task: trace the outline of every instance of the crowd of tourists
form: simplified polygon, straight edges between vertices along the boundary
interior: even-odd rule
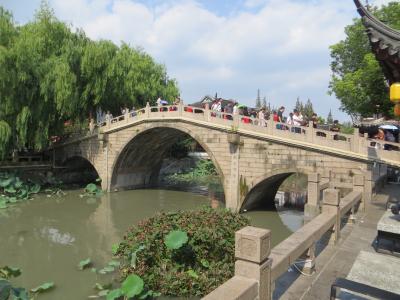
[[[265,107],[257,108],[251,108],[234,101],[218,99],[211,102],[203,103],[196,106],[205,109],[207,104],[211,112],[211,116],[229,120],[233,120],[233,116],[238,115],[241,122],[255,125],[263,127],[267,127],[267,122],[272,119],[276,124],[276,129],[283,130],[289,130],[295,133],[301,134],[306,132],[305,127],[311,126],[316,129],[323,129],[316,132],[317,136],[326,137],[326,133],[322,130],[329,130],[337,133],[332,137],[336,140],[346,139],[340,135],[341,127],[337,119],[331,125],[320,124],[317,113],[313,113],[311,117],[305,117],[299,109],[294,109],[285,117],[286,108],[282,106],[277,109],[269,109]],[[360,134],[368,133],[369,138],[395,143],[399,143],[399,128],[395,126],[389,127],[382,126],[373,128],[360,128]],[[178,111],[178,105],[183,102],[178,96],[171,106],[169,102],[158,97],[155,102],[159,111]],[[113,123],[117,121],[109,111],[103,112],[100,108],[96,112],[97,126],[109,122]],[[129,115],[134,118],[138,113],[134,106],[130,109],[125,105],[121,110],[121,115]],[[202,110],[198,110],[194,107],[185,107],[185,111],[190,112],[202,112]],[[93,132],[96,125],[92,117],[89,124],[90,131]],[[397,150],[395,145],[384,145],[385,150]]]

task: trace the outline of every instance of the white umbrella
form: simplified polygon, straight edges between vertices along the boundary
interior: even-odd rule
[[[398,130],[400,129],[396,126],[387,124],[386,125],[382,125],[379,127],[380,129],[391,130]]]

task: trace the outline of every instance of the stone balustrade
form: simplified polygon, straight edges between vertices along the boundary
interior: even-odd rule
[[[396,166],[400,166],[400,152],[383,150],[385,144],[392,144],[388,142],[369,140],[367,136],[360,136],[358,129],[356,128],[353,134],[346,134],[328,131],[321,129],[316,129],[312,126],[306,127],[302,127],[275,122],[271,119],[264,122],[266,126],[261,126],[259,119],[238,115],[229,114],[221,112],[212,111],[207,107],[204,109],[180,104],[169,106],[149,106],[108,120],[104,123],[100,124],[100,129],[104,132],[109,132],[146,119],[185,119],[194,122],[203,122],[215,126],[223,127],[222,130],[237,132],[243,134],[260,134],[272,136],[276,139],[289,140],[298,145],[305,146],[315,145],[324,148],[332,148],[337,152],[342,151],[347,154],[352,153],[390,164]],[[399,147],[399,144],[393,144]]]
[[[338,189],[329,188],[323,190],[323,199],[322,212],[286,239],[270,250],[270,230],[251,227],[247,227],[236,232],[235,239],[235,255],[237,260],[235,264],[235,276],[203,298],[207,300],[226,299],[252,300],[257,299],[271,299],[275,283],[278,278],[287,272],[288,268],[297,262],[301,258],[304,263],[301,271],[310,274],[315,270],[315,245],[326,233],[330,234],[330,243],[335,244],[339,241],[342,218],[349,212],[354,216],[358,206],[363,200],[363,181],[359,178],[354,179],[355,189],[341,199]],[[318,176],[311,176],[310,180],[318,181]]]

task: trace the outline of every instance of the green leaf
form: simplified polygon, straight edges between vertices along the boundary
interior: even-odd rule
[[[136,267],[137,255],[137,253],[145,249],[145,246],[141,245],[136,249],[136,250],[131,253],[131,265],[134,269]]]
[[[111,288],[112,287],[112,283],[103,284],[97,283],[96,282],[94,288],[98,290],[107,290]]]
[[[16,177],[16,179],[14,185],[15,188],[21,188],[23,184],[23,180],[22,182],[19,177]]]
[[[7,300],[9,297],[11,290],[12,286],[10,282],[6,280],[0,280],[0,300]]]
[[[89,193],[94,193],[92,194],[96,193],[97,189],[98,191],[98,186],[97,188],[96,184],[90,183],[85,187],[85,191]]]
[[[42,187],[38,184],[36,183],[30,187],[29,192],[30,194],[34,194],[39,193],[39,192],[41,188]]]
[[[188,241],[188,237],[186,232],[178,230],[174,230],[176,231],[171,231],[166,237],[164,242],[168,249],[178,249],[182,247]]]
[[[106,274],[114,271],[116,269],[112,266],[107,266],[102,269],[97,272],[101,274]]]
[[[78,267],[81,271],[82,270],[90,266],[91,264],[91,259],[89,258],[86,259],[79,262]]]
[[[117,299],[123,295],[121,289],[115,289],[111,291],[107,294],[106,300],[113,300]]]
[[[94,273],[98,272],[97,271],[97,269],[95,268],[91,268],[91,272]]]
[[[120,266],[120,262],[119,261],[115,261],[113,260],[108,263],[109,266],[118,267]]]
[[[195,271],[191,269],[187,271],[188,275],[192,277],[197,279],[199,277]]]
[[[5,267],[0,268],[0,277],[3,278],[7,279],[13,277],[17,277],[21,275],[21,270],[18,268],[11,267],[7,266],[3,266]]]
[[[13,178],[7,178],[5,179],[0,179],[0,187],[5,188],[9,186],[9,184],[10,186],[13,180]]]
[[[111,248],[113,256],[114,255],[116,255],[118,251],[119,247],[119,244],[113,244]]]
[[[29,300],[28,294],[26,290],[27,289],[21,288],[12,288],[12,296],[13,294],[12,300]]]
[[[134,274],[130,274],[124,281],[121,286],[122,293],[129,298],[138,295],[142,292],[144,287],[144,283],[142,279],[138,276]]]
[[[103,290],[101,290],[98,294],[98,296],[102,297],[107,295],[109,292],[109,290],[107,289]]]
[[[6,200],[0,200],[0,209],[4,209],[8,207],[6,203],[7,203]]]
[[[15,188],[11,185],[4,189],[5,192],[11,194],[17,193],[16,192]]]
[[[52,282],[46,282],[41,285],[31,289],[30,291],[34,293],[40,293],[45,291],[49,291],[48,290],[53,288],[54,287],[54,283]]]
[[[200,261],[203,267],[208,268],[209,268],[210,264],[209,263],[206,259],[201,259],[201,261]]]

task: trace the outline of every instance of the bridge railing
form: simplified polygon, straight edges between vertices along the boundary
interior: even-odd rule
[[[361,136],[356,128],[354,134],[346,134],[324,130],[319,128],[314,128],[311,122],[308,127],[291,125],[284,123],[275,122],[271,119],[266,121],[251,117],[210,110],[208,106],[205,108],[194,107],[189,105],[177,104],[179,105],[157,106],[152,106],[148,105],[145,107],[114,118],[100,125],[100,128],[110,129],[119,127],[129,123],[144,119],[182,118],[204,122],[227,127],[228,130],[255,132],[270,135],[279,138],[287,139],[345,151],[364,155],[373,158],[394,161],[400,161],[400,151],[385,151],[389,149],[398,150],[400,144],[374,140],[368,140],[368,136]]]
[[[226,299],[226,295],[232,296],[228,299],[237,299],[248,300],[258,299],[271,300],[275,283],[293,265],[301,271],[311,274],[315,265],[316,243],[328,233],[330,233],[329,243],[336,244],[340,236],[342,218],[350,212],[354,215],[362,198],[362,191],[354,191],[340,199],[339,190],[335,189],[326,189],[324,192],[322,213],[270,250],[270,230],[247,227],[235,233],[235,256],[237,260],[235,264],[235,276],[202,299],[211,300]],[[254,295],[255,286],[258,293]],[[350,216],[348,220],[354,220]]]

